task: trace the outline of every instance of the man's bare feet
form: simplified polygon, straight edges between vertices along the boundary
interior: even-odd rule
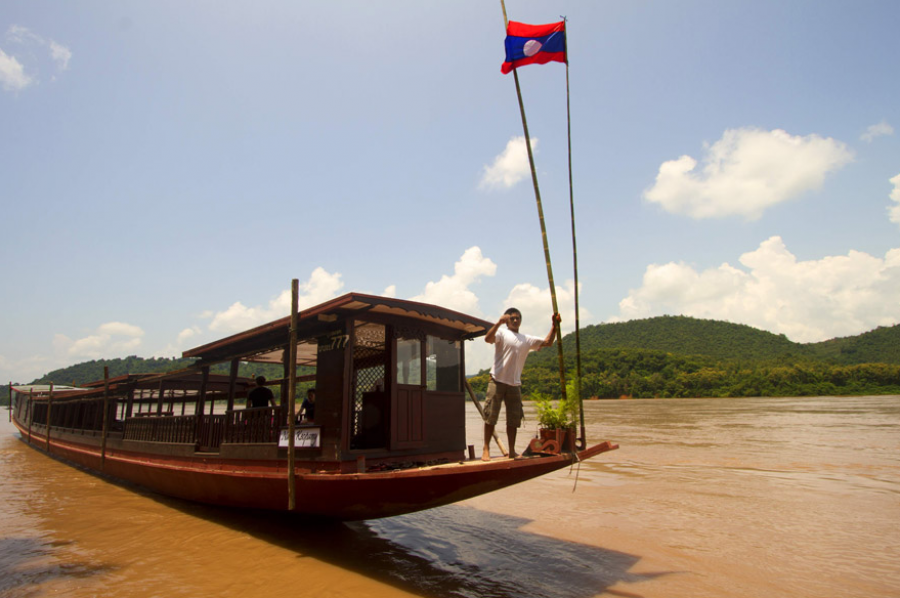
[[[509,457],[510,459],[514,459],[518,458],[519,455],[515,452],[514,451],[510,451],[509,453]]]
[[[491,460],[489,449],[484,449],[483,454],[481,460],[487,462]]]

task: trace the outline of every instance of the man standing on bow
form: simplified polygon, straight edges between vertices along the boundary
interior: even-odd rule
[[[485,337],[485,342],[495,345],[495,352],[488,389],[484,413],[485,420],[484,431],[483,461],[490,461],[489,444],[498,421],[501,404],[506,404],[506,419],[510,458],[516,458],[515,444],[517,431],[524,417],[521,394],[521,374],[529,352],[553,345],[560,320],[559,314],[553,314],[551,330],[544,339],[519,333],[522,317],[521,312],[515,308],[508,308],[500,320],[490,328]],[[500,328],[504,323],[507,328]]]

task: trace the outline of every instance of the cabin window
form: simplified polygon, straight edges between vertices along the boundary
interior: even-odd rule
[[[456,392],[461,392],[461,345],[459,341],[450,341],[428,335],[426,347],[427,389],[433,391]]]
[[[418,386],[422,385],[422,373],[421,360],[422,342],[417,339],[398,338],[397,343],[397,383],[401,385],[407,385]]]

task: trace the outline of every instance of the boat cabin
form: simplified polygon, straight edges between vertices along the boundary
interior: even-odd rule
[[[290,390],[291,368],[300,368],[296,381],[314,384],[316,391],[315,420],[295,425],[295,453],[298,464],[306,462],[312,471],[356,470],[360,461],[369,465],[453,461],[466,459],[465,411],[466,393],[465,368],[465,341],[485,334],[492,323],[440,307],[397,299],[350,293],[298,313],[295,351],[291,351],[290,317],[184,352],[184,357],[197,359],[194,367],[203,370],[227,362],[235,373],[240,362],[280,364],[285,376],[273,382],[281,388],[279,406],[228,411],[227,429],[218,448],[222,457],[272,459],[282,458],[287,450],[286,431],[291,419]],[[298,391],[292,413],[295,419],[304,393]]]

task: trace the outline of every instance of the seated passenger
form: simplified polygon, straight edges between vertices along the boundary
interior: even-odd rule
[[[315,418],[315,410],[316,388],[311,388],[307,390],[307,396],[302,403],[299,411],[298,418],[301,422],[305,421],[309,422],[313,422]]]
[[[262,376],[256,377],[256,388],[250,391],[247,397],[247,401],[246,408],[250,408],[267,407],[269,406],[276,407],[275,400],[273,391],[265,386],[266,378]]]

